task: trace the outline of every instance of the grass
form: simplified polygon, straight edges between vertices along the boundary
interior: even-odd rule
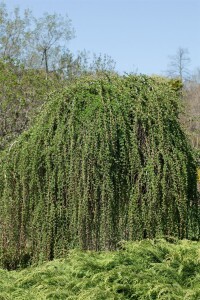
[[[200,300],[200,243],[198,242],[184,240],[171,243],[162,240],[146,240],[139,242],[135,242],[121,243],[118,251],[112,252],[103,252],[99,253],[74,250],[70,252],[66,258],[45,263],[39,266],[33,266],[22,270],[12,271],[0,270],[0,300],[19,299],[35,300],[52,299],[104,300],[143,299],[194,300]]]

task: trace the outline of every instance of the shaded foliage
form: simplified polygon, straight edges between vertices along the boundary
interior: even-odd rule
[[[64,83],[53,73],[46,81],[46,76],[44,71],[31,69],[27,70],[22,65],[16,64],[14,61],[10,62],[6,62],[0,59],[0,150],[2,150],[25,130],[29,127],[32,122],[44,103],[48,101],[48,96],[53,90],[61,88]]]
[[[186,85],[184,92],[184,98],[183,98],[185,106],[185,113],[184,120],[183,120],[187,131],[189,135],[191,140],[192,146],[198,150],[200,150],[200,84],[194,81],[192,83],[192,81]]]
[[[75,81],[62,92],[55,92],[34,127],[25,133],[5,152],[0,165],[1,170],[0,175],[2,184],[0,188],[1,206],[0,210],[1,222],[1,264],[9,268],[14,268],[19,264],[26,264],[29,260],[35,262],[62,256],[70,248],[77,246],[83,249],[115,249],[120,240],[138,240],[160,236],[172,236],[180,238],[199,238],[198,204],[196,186],[196,167],[192,151],[179,123],[179,94],[169,81],[143,76],[130,76],[122,77],[103,74],[98,76],[83,77]]]

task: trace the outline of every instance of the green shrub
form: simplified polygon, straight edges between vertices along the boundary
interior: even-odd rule
[[[14,268],[19,264],[25,264],[29,261],[36,262],[63,256],[68,249],[78,247],[85,249],[115,249],[119,240],[138,240],[160,236],[172,236],[180,238],[199,238],[198,207],[196,184],[196,167],[192,151],[179,123],[179,93],[171,85],[169,81],[143,76],[129,76],[123,77],[102,75],[98,77],[81,78],[69,86],[62,92],[52,94],[52,101],[47,105],[34,127],[25,133],[6,151],[1,163],[0,211],[2,240],[0,242],[1,264],[9,268]]]

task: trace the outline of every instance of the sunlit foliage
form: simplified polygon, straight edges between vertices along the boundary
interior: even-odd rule
[[[123,300],[127,299],[144,300],[164,299],[183,300],[196,300],[200,299],[200,261],[199,242],[183,241],[179,241],[174,240],[172,244],[162,240],[144,240],[146,241],[124,243],[120,244],[121,248],[113,252],[101,252],[101,253],[71,250],[65,259],[55,260],[36,267],[27,268],[20,271],[12,271],[0,270],[0,281],[1,285],[0,294],[0,299],[5,300],[23,300],[64,299],[75,300],[106,300],[110,299]]]

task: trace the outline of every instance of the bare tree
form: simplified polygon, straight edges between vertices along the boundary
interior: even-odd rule
[[[190,73],[188,68],[191,60],[190,61],[189,53],[188,49],[180,47],[179,47],[175,55],[170,55],[169,57],[170,61],[168,65],[167,75],[171,77],[177,77],[183,81],[189,78]]]

